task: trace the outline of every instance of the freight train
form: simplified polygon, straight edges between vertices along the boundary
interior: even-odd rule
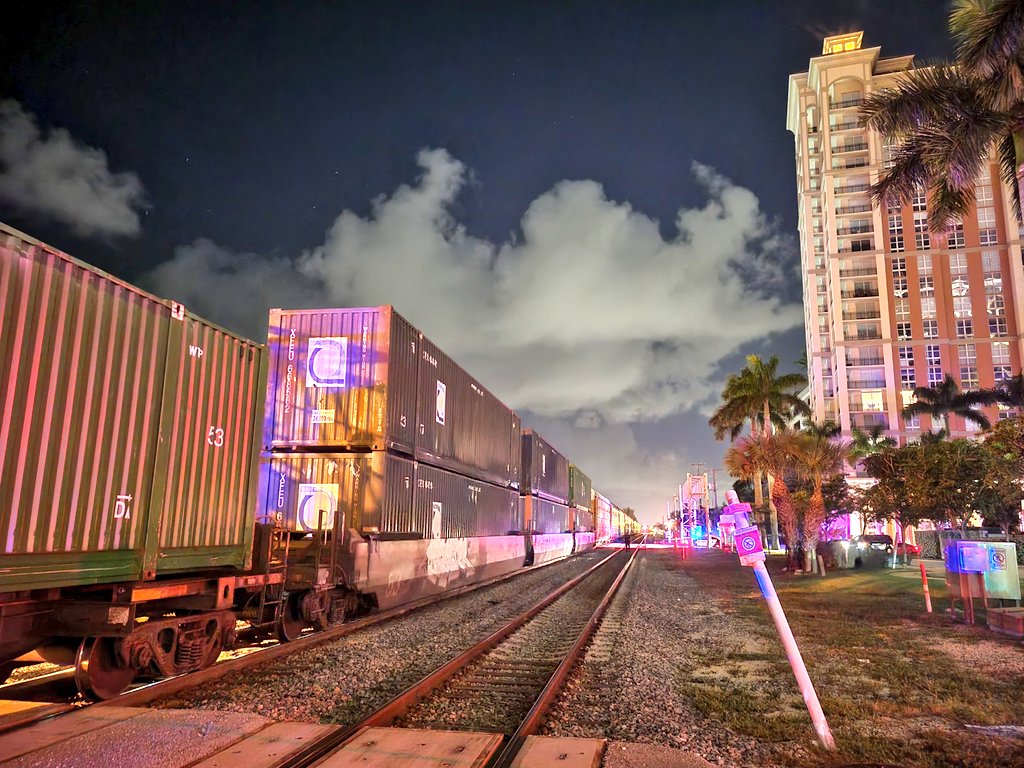
[[[635,521],[591,487],[591,480],[539,435],[521,428],[520,418],[390,307],[270,312],[267,345],[253,343],[0,223],[0,538],[0,681],[25,654],[74,665],[77,687],[90,698],[114,697],[138,675],[167,676],[206,667],[235,642],[238,623],[257,636],[276,634],[283,642],[360,612],[393,606],[562,557],[637,527]]]

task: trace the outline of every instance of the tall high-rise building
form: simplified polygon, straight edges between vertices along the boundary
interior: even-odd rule
[[[869,196],[869,186],[892,161],[890,146],[861,122],[857,110],[866,95],[891,85],[914,66],[912,56],[881,58],[879,48],[861,48],[863,32],[825,38],[822,55],[810,60],[808,72],[789,76],[787,127],[794,134],[810,404],[815,421],[834,420],[848,437],[852,426],[869,429],[878,424],[902,443],[943,426],[926,416],[907,421],[900,414],[915,386],[939,384],[948,372],[965,389],[991,386],[1021,370],[1022,346],[1020,324],[1024,306],[1024,270],[1021,255],[1021,233],[993,157],[977,182],[976,203],[960,224],[939,237],[929,231],[924,188],[908,204],[875,209]],[[954,415],[950,424],[953,437],[973,434],[977,428]],[[985,410],[992,421],[1007,414],[994,407]]]

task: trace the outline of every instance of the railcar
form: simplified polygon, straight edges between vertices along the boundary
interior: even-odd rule
[[[243,338],[0,223],[0,457],[0,532],[0,678],[26,653],[75,665],[78,688],[93,699],[114,697],[138,674],[176,675],[206,666],[234,642],[239,619],[253,632],[291,640],[309,628],[322,629],[358,611],[394,606],[592,547],[612,524],[594,512],[590,481],[538,435],[521,429],[520,418],[390,307],[270,312],[267,346]]]

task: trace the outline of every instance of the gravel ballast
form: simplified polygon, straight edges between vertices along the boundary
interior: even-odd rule
[[[510,579],[434,605],[252,669],[233,674],[160,702],[156,706],[170,708],[198,708],[258,714],[276,720],[291,720],[349,725],[357,723],[411,684],[493,632],[561,584],[577,576],[611,553],[607,550],[598,550],[520,574]]]

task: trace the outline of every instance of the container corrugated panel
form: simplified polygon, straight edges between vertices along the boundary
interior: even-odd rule
[[[573,509],[574,519],[574,530],[579,531],[595,531],[594,518],[594,513],[590,510],[585,510],[578,507]]]
[[[416,484],[414,503],[417,517],[430,517],[429,538],[456,538],[505,535],[518,529],[518,495],[515,490],[501,487],[418,462],[416,472]]]
[[[594,514],[595,531],[599,539],[610,537],[612,527],[611,523],[612,509],[612,505],[609,499],[598,492],[594,492],[592,509]]]
[[[6,557],[0,565],[0,589],[80,585],[150,577],[160,570],[244,564],[250,555],[254,430],[260,420],[262,348],[215,329],[187,315],[182,307],[159,299],[0,224],[0,465],[0,532]],[[225,354],[214,353],[203,370],[218,369],[192,378],[181,361],[191,338],[186,326],[217,337]],[[191,468],[183,486],[174,475],[183,465]],[[171,434],[182,418],[192,419],[187,429]],[[180,506],[167,495],[179,493]]]
[[[565,504],[569,502],[569,464],[566,458],[538,434],[530,430],[524,430],[522,436],[520,492],[524,495],[536,495]]]
[[[308,310],[271,310],[268,331],[270,365],[263,444],[265,448],[299,449],[309,447],[345,450],[375,450],[390,449],[411,455],[415,438],[419,332],[389,306],[364,308]]]
[[[523,530],[527,530],[537,533],[561,533],[570,531],[569,506],[533,495],[520,497],[520,513]]]
[[[160,553],[157,570],[174,569],[180,557],[192,557],[196,548],[237,547],[251,540],[254,507],[253,460],[258,453],[264,391],[264,347],[227,332],[186,312],[171,322],[162,432],[167,441],[166,478],[163,490],[163,514],[159,530]],[[218,564],[208,560],[201,566]]]
[[[513,465],[510,434],[514,434],[514,413],[428,339],[421,335],[418,411],[418,431],[416,437],[416,458],[423,462],[505,487],[511,486]]]
[[[512,414],[512,421],[509,452],[510,456],[510,466],[509,470],[510,486],[516,489],[520,487],[521,469],[521,460],[522,456],[521,445],[522,436],[521,417],[513,411]]]
[[[364,533],[422,533],[430,521],[418,521],[413,514],[412,503],[415,468],[414,462],[383,452],[359,453],[267,453],[261,458],[257,519],[276,523],[294,531],[310,531],[320,528],[334,528],[336,520],[343,519],[343,526]]]
[[[574,465],[570,464],[569,471],[569,497],[568,502],[570,506],[585,510],[589,510],[591,505],[592,485],[591,479]]]

